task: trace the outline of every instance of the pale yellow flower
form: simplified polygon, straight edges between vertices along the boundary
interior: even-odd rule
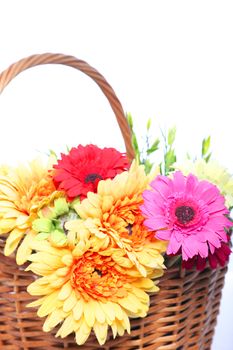
[[[28,167],[24,166],[20,166],[17,168],[4,169],[0,174],[0,234],[5,234],[7,238],[4,252],[7,256],[14,252],[19,245],[20,241],[24,238],[24,239],[17,251],[16,260],[19,265],[24,263],[31,252],[29,245],[30,240],[34,237],[35,234],[31,228],[33,220],[37,217],[37,213],[44,205],[49,204],[51,200],[60,195],[56,190],[51,177],[48,166],[43,165],[42,162],[37,159],[30,163]]]
[[[41,296],[40,299],[30,304],[31,307],[39,306],[38,317],[47,317],[42,330],[48,332],[62,322],[62,324],[56,335],[63,338],[74,332],[77,344],[81,345],[86,341],[93,329],[100,345],[105,343],[109,327],[111,327],[114,337],[118,334],[123,335],[125,331],[130,332],[130,326],[129,317],[145,317],[149,307],[149,297],[147,292],[155,292],[159,289],[151,279],[161,276],[162,270],[155,270],[146,278],[141,275],[132,263],[124,267],[118,265],[110,254],[105,255],[103,250],[98,251],[89,243],[77,246],[69,246],[61,248],[52,247],[48,241],[37,242],[33,240],[31,248],[38,251],[29,257],[32,262],[27,269],[42,277],[33,282],[28,288],[28,292],[32,295]]]
[[[225,203],[228,208],[233,206],[233,175],[229,173],[227,169],[223,167],[213,160],[206,161],[202,159],[195,160],[197,161],[187,160],[182,163],[177,163],[175,166],[176,169],[182,171],[185,176],[191,173],[195,175],[200,179],[209,181],[217,186],[221,193],[225,198]]]
[[[143,225],[144,219],[141,213],[140,208],[143,202],[142,193],[147,187],[151,177],[145,174],[144,167],[138,165],[134,162],[129,170],[118,175],[113,179],[104,180],[99,182],[98,186],[97,193],[88,193],[86,198],[80,203],[75,205],[74,207],[78,214],[84,221],[82,224],[93,238],[98,249],[102,246],[102,249],[109,249],[114,258],[118,264],[118,249],[121,249],[119,260],[124,258],[121,255],[123,250],[125,254],[124,259],[129,261],[136,265],[141,274],[144,276],[153,269],[164,269],[162,252],[166,252],[167,242],[156,240],[154,232],[151,232]],[[71,221],[65,225],[74,238],[75,233],[79,236],[80,225],[79,221]]]

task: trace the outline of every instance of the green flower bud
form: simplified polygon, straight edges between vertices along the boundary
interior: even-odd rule
[[[67,203],[65,198],[59,198],[54,201],[54,212],[55,212],[57,217],[65,214],[69,212],[69,207],[68,203]]]
[[[33,221],[32,226],[33,230],[37,232],[42,232],[49,233],[53,229],[53,225],[51,220],[46,218],[41,218]]]

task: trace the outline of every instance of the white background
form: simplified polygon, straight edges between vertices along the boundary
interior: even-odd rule
[[[233,2],[223,0],[217,1],[197,0],[129,1],[124,0],[112,1],[62,1],[56,0],[24,1],[0,0],[0,70],[5,69],[10,64],[23,57],[36,53],[50,52],[71,54],[87,61],[101,72],[114,88],[125,110],[133,114],[138,132],[143,137],[146,121],[149,117],[153,119],[153,138],[159,134],[159,127],[177,125],[178,133],[176,147],[180,159],[188,152],[199,155],[202,138],[211,134],[212,138],[212,149],[216,158],[233,172],[232,144],[233,86]],[[0,141],[0,163],[14,163],[32,158],[40,152],[45,153],[49,148],[58,151],[64,150],[66,145],[75,146],[81,143],[95,143],[101,146],[113,146],[123,151],[124,147],[112,112],[98,87],[87,77],[71,68],[48,66],[27,71],[13,81],[6,89],[0,99],[1,134]],[[233,297],[233,261],[227,276],[218,325],[212,350],[232,350]]]

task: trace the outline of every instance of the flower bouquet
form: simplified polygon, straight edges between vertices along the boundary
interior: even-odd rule
[[[231,252],[229,243],[232,224],[230,210],[233,204],[233,179],[226,170],[210,160],[209,139],[203,141],[202,159],[178,164],[173,146],[175,130],[169,130],[163,162],[149,159],[159,147],[159,139],[151,144],[147,138],[145,153],[140,151],[130,114],[126,120],[119,103],[109,86],[101,75],[84,62],[69,56],[47,54],[33,56],[17,63],[0,76],[1,91],[10,80],[9,71],[14,76],[24,69],[40,63],[63,63],[82,70],[93,77],[108,96],[114,111],[120,110],[120,126],[126,141],[127,155],[112,148],[100,148],[92,144],[73,147],[65,154],[51,156],[46,164],[37,159],[28,164],[14,168],[6,166],[0,167],[0,300],[2,307],[0,314],[0,344],[2,349],[77,349],[78,345],[85,349],[96,349],[102,346],[106,349],[170,349],[209,349],[218,311],[226,266]],[[151,129],[148,121],[147,130]]]

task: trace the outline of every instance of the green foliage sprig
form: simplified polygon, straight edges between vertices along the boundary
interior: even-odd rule
[[[209,135],[207,138],[203,139],[202,144],[202,158],[207,162],[208,162],[212,154],[212,152],[210,152],[210,146],[211,138]]]
[[[150,132],[151,124],[151,120],[150,118],[147,122],[146,129],[146,133],[143,147],[141,148],[140,149],[138,139],[137,137],[134,128],[133,119],[131,114],[127,113],[126,115],[127,119],[132,135],[132,145],[134,149],[136,158],[140,164],[144,164],[146,173],[150,172],[153,166],[154,162],[152,162],[149,158],[151,155],[159,149],[160,140],[158,138],[152,141],[151,142]]]

